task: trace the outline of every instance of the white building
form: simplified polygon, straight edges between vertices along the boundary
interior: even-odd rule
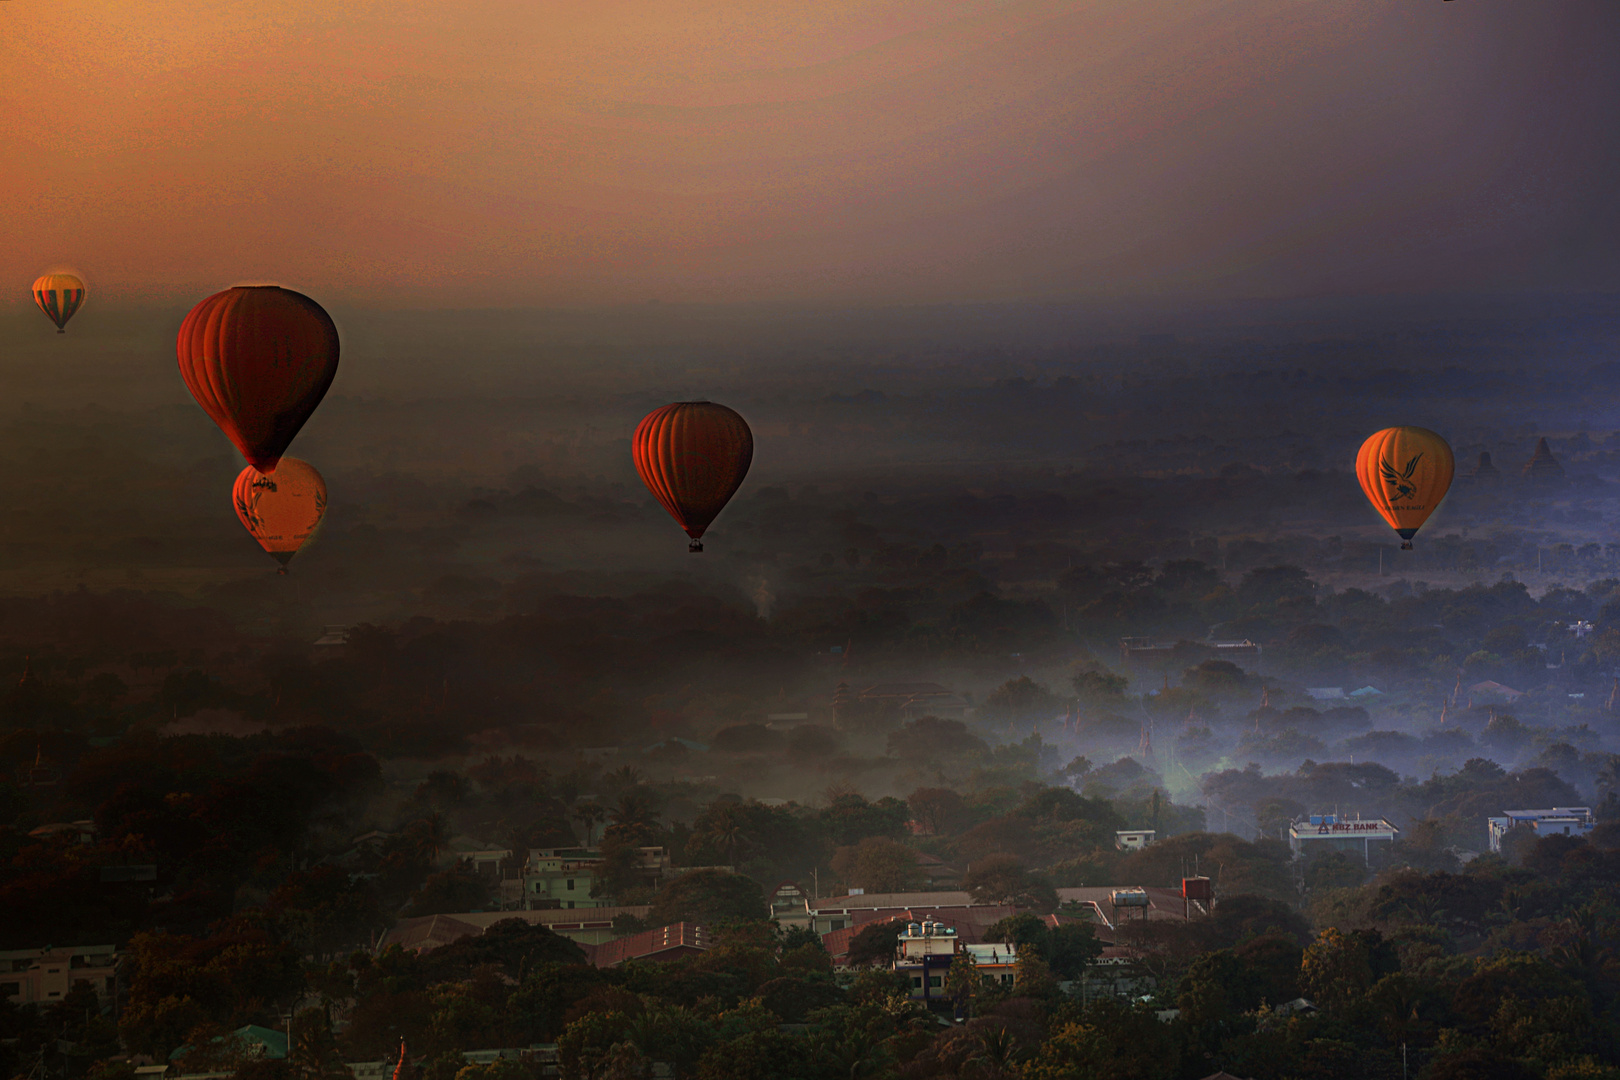
[[[0,996],[18,1004],[46,1004],[60,1000],[79,982],[87,982],[103,999],[110,999],[115,991],[117,956],[114,945],[107,945],[0,951]]]
[[[1289,843],[1295,858],[1310,857],[1335,851],[1360,854],[1364,860],[1369,859],[1373,844],[1392,844],[1400,830],[1384,819],[1363,820],[1358,816],[1353,819],[1342,819],[1336,814],[1310,815],[1308,819],[1293,823],[1289,830]]]
[[[1502,837],[1515,826],[1526,826],[1539,836],[1564,835],[1584,838],[1597,826],[1590,807],[1551,807],[1553,808],[1504,811],[1503,816],[1487,818],[1490,852],[1499,852]]]
[[[1017,946],[1011,943],[967,944],[961,941],[955,928],[935,921],[910,922],[897,939],[894,971],[909,977],[911,998],[925,1001],[941,998],[945,993],[945,976],[957,956],[964,955],[972,958],[976,975],[987,985],[1014,985],[1017,975]]]
[[[1116,849],[1123,851],[1135,851],[1140,850],[1153,843],[1156,837],[1156,830],[1150,829],[1138,829],[1134,830],[1116,830]]]

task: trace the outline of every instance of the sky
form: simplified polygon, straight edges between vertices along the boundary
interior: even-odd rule
[[[388,307],[461,308],[727,302],[894,304],[1075,298],[1235,298],[1459,292],[1605,291],[1620,288],[1620,133],[1620,6],[1606,0],[1532,4],[1493,0],[864,0],[493,0],[475,5],[405,1],[221,0],[205,5],[99,0],[4,0],[0,19],[0,276],[24,285],[45,269],[74,268],[101,302],[181,302],[239,282],[278,282],[330,302]]]

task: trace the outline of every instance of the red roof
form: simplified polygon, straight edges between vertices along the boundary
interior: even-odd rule
[[[391,933],[387,940],[389,944],[399,944],[406,950],[418,952],[428,951],[468,936],[475,936],[483,933],[484,927],[445,915],[436,915],[413,920],[406,920]]]
[[[711,946],[704,926],[682,922],[592,946],[587,949],[591,963],[598,968],[612,967],[628,961],[643,959],[665,961],[705,951]]]

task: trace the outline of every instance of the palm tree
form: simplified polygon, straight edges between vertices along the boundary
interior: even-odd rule
[[[645,780],[644,775],[633,766],[628,764],[604,774],[603,779],[611,787],[622,790],[635,788],[643,784]]]
[[[621,795],[610,815],[613,828],[621,833],[630,832],[642,838],[657,834],[658,815],[648,794],[642,791],[630,790]]]
[[[595,826],[606,818],[606,809],[599,803],[592,800],[575,805],[571,816],[585,826],[585,843],[587,847],[591,844]]]
[[[409,829],[418,854],[430,863],[436,862],[439,854],[449,840],[449,828],[447,820],[441,813],[435,812],[415,821]]]
[[[730,864],[735,868],[739,849],[750,841],[744,831],[742,823],[738,816],[727,808],[717,812],[707,831],[709,838],[726,850]]]

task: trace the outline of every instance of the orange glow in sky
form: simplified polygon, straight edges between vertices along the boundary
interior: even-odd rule
[[[0,7],[0,271],[25,287],[47,265],[75,266],[101,300],[194,297],[243,280],[277,281],[336,302],[445,307],[669,301],[781,300],[883,302],[1123,295],[1263,295],[1451,289],[1620,288],[1615,261],[1617,7],[1606,0],[1549,5],[1413,0],[1165,0],[817,0],[493,0],[486,2],[227,0],[204,4],[15,0]]]

